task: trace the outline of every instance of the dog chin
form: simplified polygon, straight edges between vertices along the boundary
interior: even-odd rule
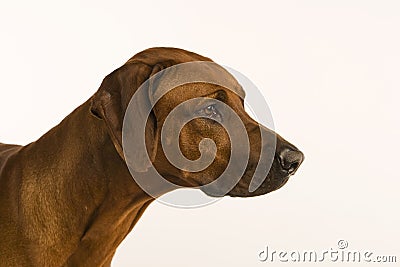
[[[267,179],[266,180],[260,187],[255,190],[256,191],[250,192],[248,191],[249,185],[243,186],[237,186],[227,193],[223,192],[220,188],[209,188],[202,190],[203,192],[209,196],[214,197],[221,197],[225,196],[236,197],[252,197],[264,195],[277,190],[284,186],[288,181],[290,176],[288,176],[277,180],[271,181]]]

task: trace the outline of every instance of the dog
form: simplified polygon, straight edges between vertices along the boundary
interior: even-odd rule
[[[124,152],[122,131],[124,116],[133,95],[144,82],[161,71],[180,64],[191,62],[212,62],[212,60],[195,53],[175,48],[150,48],[135,55],[123,65],[105,77],[98,90],[90,99],[76,109],[59,124],[36,141],[25,146],[0,144],[0,266],[110,266],[112,258],[118,246],[131,230],[155,197],[148,194],[132,179]],[[180,186],[195,187],[203,186],[217,179],[228,165],[231,145],[228,134],[220,123],[224,115],[217,105],[209,104],[200,108],[202,117],[191,120],[182,129],[179,135],[181,153],[189,160],[195,160],[200,157],[199,144],[203,138],[212,138],[217,148],[214,161],[205,169],[195,172],[180,169],[170,163],[162,149],[161,138],[161,127],[174,107],[187,100],[200,96],[212,101],[222,102],[233,110],[243,123],[248,136],[250,151],[246,168],[235,186],[228,191],[226,195],[237,197],[248,197],[266,194],[283,186],[296,171],[304,159],[304,155],[297,148],[269,129],[260,125],[245,112],[243,99],[239,95],[245,92],[235,92],[217,84],[197,83],[188,83],[173,89],[160,98],[152,109],[146,122],[145,144],[151,164],[165,179]],[[252,193],[248,189],[263,149],[272,153],[272,164],[261,185]],[[131,159],[133,166],[139,168],[142,174],[150,167],[138,156]],[[261,143],[262,134],[276,137],[276,144],[273,148]],[[139,110],[148,103],[155,92],[150,90],[135,108]],[[220,187],[203,190],[209,196],[219,196]],[[232,86],[240,91],[241,87],[235,79],[228,78]],[[167,192],[169,188],[158,188],[159,196]]]

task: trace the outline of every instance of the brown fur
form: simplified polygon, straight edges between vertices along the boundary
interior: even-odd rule
[[[36,141],[26,146],[0,144],[0,266],[110,266],[111,260],[118,246],[130,231],[148,206],[154,199],[148,195],[134,182],[125,163],[121,143],[121,130],[123,116],[129,101],[136,89],[153,74],[169,66],[189,61],[210,61],[210,59],[184,50],[169,48],[152,48],[137,54],[124,65],[106,77],[96,94],[65,118],[62,122]],[[215,178],[225,167],[229,152],[225,148],[230,145],[225,134],[220,135],[221,129],[211,127],[204,121],[194,121],[183,128],[181,144],[184,155],[190,158],[196,158],[198,141],[205,136],[215,139],[219,149],[217,154],[218,160],[207,170],[196,175],[177,170],[168,163],[159,145],[159,127],[172,107],[189,98],[224,90],[207,84],[186,85],[183,94],[174,90],[167,94],[156,106],[147,125],[146,144],[154,164],[165,177],[183,185],[196,186],[204,184]],[[251,194],[246,192],[251,176],[253,166],[249,164],[247,174],[229,194],[233,196],[248,196],[264,194],[281,187],[287,180],[287,175],[283,175],[278,167],[279,163],[274,162],[265,186]],[[225,92],[226,103],[236,111],[242,119],[249,133],[252,151],[260,151],[259,126],[244,112],[242,99],[231,92]],[[277,150],[286,147],[295,148],[278,136]],[[256,162],[258,153],[252,153],[251,160]],[[260,130],[272,132],[265,128]],[[165,192],[160,188],[160,194]]]

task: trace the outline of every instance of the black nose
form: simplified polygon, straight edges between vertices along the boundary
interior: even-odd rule
[[[278,152],[278,158],[281,166],[283,170],[287,172],[290,175],[294,174],[299,167],[302,162],[303,162],[304,158],[304,157],[303,153],[298,150],[285,148]]]

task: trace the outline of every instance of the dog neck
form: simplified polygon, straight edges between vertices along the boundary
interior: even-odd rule
[[[18,154],[18,167],[21,173],[21,190],[19,194],[20,204],[18,218],[22,235],[21,239],[28,244],[27,248],[40,252],[32,255],[41,255],[40,259],[33,259],[36,266],[102,266],[109,263],[117,247],[129,232],[153,199],[141,190],[132,178],[125,163],[117,153],[107,131],[105,123],[91,114],[89,100],[37,141],[26,146]]]

